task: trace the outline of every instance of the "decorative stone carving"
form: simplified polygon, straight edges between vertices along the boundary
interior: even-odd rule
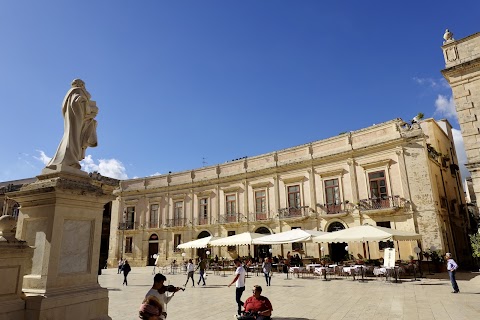
[[[453,37],[453,33],[448,30],[450,29],[446,29],[444,34],[443,37],[445,41],[442,43],[445,44],[455,41],[455,39]]]
[[[85,158],[85,151],[87,147],[97,147],[97,136],[96,131],[97,123],[95,119],[98,111],[95,101],[90,100],[91,96],[85,87],[85,83],[79,79],[74,79],[71,85],[71,89],[67,93],[64,99],[62,107],[62,112],[64,119],[64,134],[55,154],[42,173],[51,173],[51,171],[69,171],[73,168],[78,170],[81,168],[79,161]]]

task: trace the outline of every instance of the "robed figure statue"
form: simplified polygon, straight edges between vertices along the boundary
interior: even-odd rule
[[[56,153],[45,168],[57,171],[63,171],[70,168],[79,169],[81,168],[79,161],[85,158],[85,151],[87,147],[97,147],[97,136],[96,131],[97,123],[95,119],[98,111],[95,101],[90,100],[91,96],[85,87],[85,83],[79,79],[74,79],[71,85],[71,89],[67,93],[64,99],[62,107],[62,111],[64,119],[64,133]]]

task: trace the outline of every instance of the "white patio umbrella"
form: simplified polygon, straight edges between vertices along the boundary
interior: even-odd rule
[[[406,231],[370,225],[366,224],[366,225],[357,226],[345,229],[339,231],[329,232],[323,235],[312,238],[312,242],[325,243],[360,242],[372,241],[376,242],[383,241],[405,241],[420,240],[422,236],[413,232]]]
[[[312,230],[294,229],[274,234],[264,236],[253,240],[253,244],[264,244],[269,245],[282,244],[286,244],[296,242],[310,242],[313,237],[322,235],[328,233],[320,231]]]
[[[263,234],[247,232],[242,233],[218,239],[210,242],[210,246],[226,246],[245,245],[249,245],[253,244],[253,240],[257,238],[262,237],[265,235]]]
[[[210,242],[214,240],[219,239],[218,237],[208,236],[203,238],[202,238],[191,241],[184,243],[178,245],[177,248],[181,249],[200,248],[207,248],[210,244]]]

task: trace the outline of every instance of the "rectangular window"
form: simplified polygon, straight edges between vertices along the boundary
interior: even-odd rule
[[[379,250],[383,251],[386,248],[393,248],[393,242],[391,241],[380,241],[379,244]],[[391,222],[389,221],[384,221],[382,222],[376,222],[377,226],[388,228],[391,228]]]
[[[208,224],[208,198],[201,198],[199,202],[199,224],[204,225],[204,224]]]
[[[371,198],[374,199],[384,199],[388,197],[387,186],[386,182],[385,171],[378,171],[376,172],[368,173],[369,181]]]
[[[150,206],[150,211],[149,224],[150,228],[154,228],[158,227],[158,226],[159,220],[158,222],[159,214],[158,216],[159,210],[159,205],[157,204],[153,204],[151,205]]]
[[[265,190],[261,190],[263,191],[256,191],[255,194],[255,211],[257,214],[260,213],[265,213],[266,211],[266,194]]]
[[[287,188],[288,192],[288,207],[291,208],[298,208],[301,206],[300,197],[300,186],[298,185],[294,185],[296,186],[290,186]]]
[[[235,222],[236,220],[236,216],[237,212],[236,211],[236,196],[234,195],[227,195],[226,198],[226,213],[228,222]]]
[[[177,248],[177,247],[180,243],[181,245],[181,234],[174,234],[174,246],[173,250],[174,252],[178,252],[182,250]]]
[[[236,232],[234,231],[227,231],[227,236],[232,236],[236,234]],[[227,249],[229,251],[235,251],[236,247],[234,246],[228,246]]]
[[[324,181],[325,192],[326,206],[327,213],[337,213],[341,211],[340,191],[338,179],[333,179],[329,180]]]
[[[125,242],[125,253],[132,253],[133,238],[131,237],[126,237]]]
[[[125,229],[133,229],[135,218],[135,206],[130,206],[126,208],[125,224],[126,222]]]
[[[183,218],[183,201],[178,201],[174,203],[174,220],[179,220]]]

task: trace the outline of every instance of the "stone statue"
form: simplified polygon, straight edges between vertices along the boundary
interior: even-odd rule
[[[450,29],[446,29],[443,37],[445,41],[444,40],[443,44],[448,44],[446,43],[452,42],[454,41],[453,34],[453,33],[448,30]]]
[[[57,150],[51,161],[47,164],[46,169],[50,169],[56,171],[63,171],[71,168],[76,169],[81,169],[79,162],[85,158],[85,151],[87,147],[97,147],[97,136],[96,131],[97,123],[95,119],[98,111],[95,101],[90,100],[91,96],[85,87],[85,83],[79,79],[74,79],[71,85],[71,89],[67,93],[64,99],[62,107],[62,111],[64,119],[64,134]]]

